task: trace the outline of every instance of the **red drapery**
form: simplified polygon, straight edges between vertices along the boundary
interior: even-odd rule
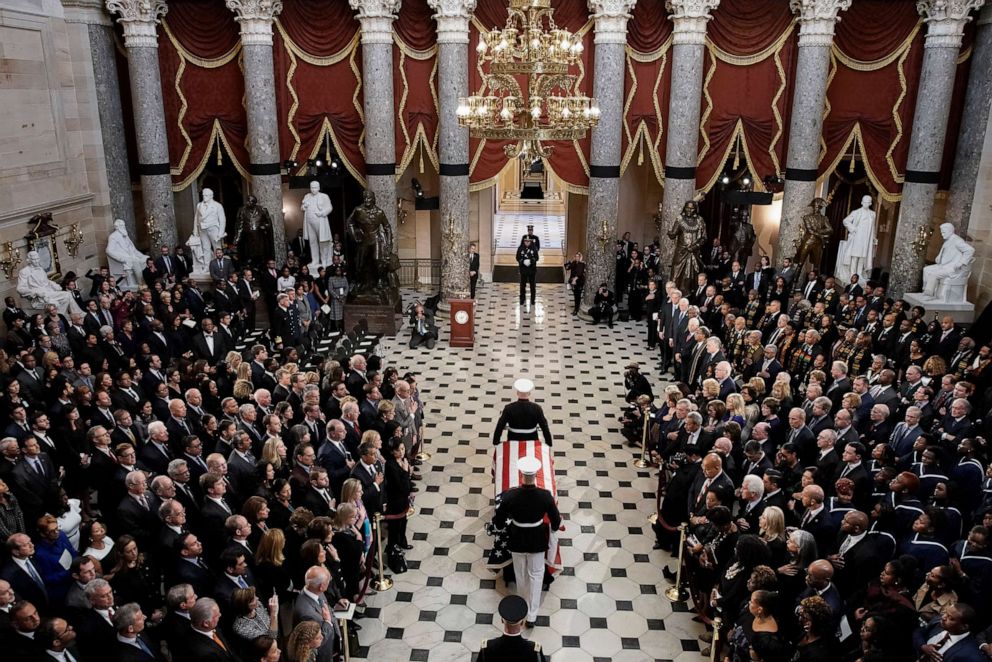
[[[430,161],[438,169],[437,142],[438,117],[437,80],[437,50],[434,14],[425,0],[404,0],[393,26],[395,46],[394,51],[394,101],[396,109],[395,137],[397,162],[397,174],[401,174],[416,157],[419,171],[424,172],[425,161]]]
[[[664,182],[665,135],[668,113],[671,83],[671,60],[670,55],[672,24],[661,0],[642,0],[635,5],[627,27],[627,42],[621,172],[625,171],[635,153],[639,166],[646,157],[650,161],[659,184]]]
[[[244,92],[243,74],[239,63],[241,50],[239,32],[233,13],[225,7],[223,0],[177,0],[171,3],[159,34],[159,60],[174,190],[186,188],[203,170],[212,154],[221,159],[221,144],[242,176],[247,177],[248,154],[246,113],[243,102]]]
[[[845,158],[850,159],[855,149],[861,155],[870,181],[881,197],[890,200],[898,199],[905,169],[921,63],[924,32],[914,3],[893,3],[882,0],[860,0],[844,13],[836,28],[819,169],[822,176],[842,166]]]
[[[735,154],[738,165],[747,164],[757,189],[762,189],[761,181],[765,176],[784,172],[797,38],[793,16],[787,3],[771,0],[724,0],[708,25],[701,116],[701,134],[696,179],[697,188],[708,190],[716,181],[729,157]]]
[[[579,66],[573,67],[572,72],[580,76],[578,89],[591,97],[593,89],[593,31],[586,3],[582,0],[551,0],[555,11],[553,17],[557,26],[582,35],[584,49]],[[546,162],[547,167],[563,180],[570,191],[580,193],[587,192],[588,181],[589,137],[588,132],[586,137],[577,141],[551,141],[552,151]],[[482,86],[482,73],[478,66],[475,49],[478,43],[480,26],[486,30],[505,26],[507,15],[505,0],[480,0],[470,25],[469,48],[469,93],[476,93]],[[470,182],[473,189],[485,188],[490,185],[508,161],[503,149],[507,142],[483,140],[470,138]]]
[[[362,142],[364,126],[361,83],[362,65],[359,37],[359,24],[348,4],[342,0],[302,1],[284,2],[284,8],[276,22],[274,40],[274,60],[281,153],[297,161],[301,172],[305,170],[307,159],[326,158],[335,150],[351,175],[364,185],[365,162]]]

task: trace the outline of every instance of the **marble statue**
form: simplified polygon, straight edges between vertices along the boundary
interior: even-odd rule
[[[114,231],[108,235],[106,250],[110,272],[112,276],[117,277],[124,276],[124,281],[120,284],[121,290],[136,290],[142,282],[142,272],[149,257],[138,250],[127,233],[125,222],[118,218],[114,223]]]
[[[395,253],[392,229],[385,214],[376,204],[375,193],[366,189],[363,199],[363,203],[352,212],[346,224],[347,231],[354,241],[355,248],[353,259],[348,263],[354,267],[349,274],[349,279],[353,284],[349,297],[350,301],[361,302],[391,303],[398,294],[398,279],[399,259]]]
[[[226,235],[226,217],[222,205],[214,200],[213,191],[205,187],[202,191],[202,201],[197,205],[195,213],[193,235],[198,238],[205,264],[213,254],[215,249],[222,246],[221,241]],[[186,245],[193,245],[188,241]]]
[[[310,181],[310,192],[304,196],[301,206],[304,216],[304,239],[309,242],[310,250],[310,259],[309,266],[311,273],[315,273],[320,266],[328,266],[332,263],[333,239],[328,219],[333,207],[327,194],[321,192],[319,181]]]
[[[861,201],[861,207],[844,218],[842,222],[848,233],[847,239],[841,242],[838,251],[836,274],[841,282],[849,282],[851,274],[858,273],[862,282],[866,282],[873,266],[873,257],[876,242],[875,229],[876,214],[871,209],[872,196],[864,195]]]
[[[667,234],[669,238],[675,241],[675,245],[672,268],[672,279],[683,292],[688,292],[693,289],[698,275],[703,269],[700,253],[706,242],[706,229],[703,219],[698,213],[698,204],[691,200],[685,203],[681,214]]]
[[[78,305],[71,293],[62,289],[54,282],[49,279],[45,269],[41,267],[39,252],[32,250],[27,253],[27,265],[19,271],[16,291],[24,298],[32,302],[34,308],[38,309],[42,308],[47,304],[54,304],[60,313],[67,315],[71,313],[82,313],[82,309]]]
[[[965,303],[968,279],[971,273],[975,256],[975,248],[964,239],[956,234],[953,224],[945,223],[940,225],[940,232],[944,242],[934,264],[923,268],[923,291],[922,296],[923,300],[957,303]]]
[[[828,203],[824,198],[817,197],[810,202],[809,207],[812,211],[802,217],[801,233],[797,240],[793,262],[797,270],[802,271],[808,259],[811,268],[820,271],[823,251],[826,243],[834,233],[829,219],[824,213]]]
[[[272,220],[269,212],[264,206],[258,205],[257,198],[253,195],[249,195],[245,205],[237,212],[237,228],[234,240],[239,255],[246,263],[250,263],[256,266],[261,266],[273,250]]]

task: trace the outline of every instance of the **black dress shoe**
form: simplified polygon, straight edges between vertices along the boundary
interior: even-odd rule
[[[526,621],[526,626],[527,628],[531,628],[535,627],[536,623],[535,621]]]
[[[676,580],[676,573],[673,573],[666,565],[662,569],[662,574],[668,581],[673,582]]]
[[[412,550],[413,548],[413,546],[408,544],[403,544],[405,545],[400,545],[398,546],[405,550]]]
[[[362,630],[362,626],[355,622],[351,622],[351,629],[356,632]]]

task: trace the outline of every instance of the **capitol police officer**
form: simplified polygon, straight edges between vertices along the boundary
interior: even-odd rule
[[[529,283],[531,304],[535,304],[536,294],[536,281],[537,265],[539,258],[539,250],[528,235],[525,235],[516,253],[516,260],[519,266],[520,280],[520,305],[524,304],[526,300],[526,287]]]
[[[522,597],[511,595],[503,598],[499,604],[498,611],[503,623],[504,634],[500,637],[483,641],[477,658],[477,662],[493,662],[509,660],[516,662],[545,662],[546,658],[539,643],[524,639],[521,635],[527,611],[527,603]]]
[[[515,580],[519,594],[527,601],[526,623],[528,627],[534,627],[540,606],[546,554],[549,548],[550,532],[549,524],[544,521],[546,515],[554,531],[561,527],[562,519],[552,493],[536,485],[536,476],[543,464],[534,456],[525,456],[516,463],[521,476],[520,485],[503,492],[493,519],[494,525],[501,528],[506,527],[508,532],[507,546],[512,556]]]
[[[507,440],[520,440],[525,441],[536,440],[538,428],[542,431],[544,443],[548,447],[552,446],[552,438],[547,421],[540,406],[529,401],[530,395],[534,388],[533,382],[525,377],[514,381],[514,388],[517,394],[518,400],[505,406],[496,426],[493,439],[493,445],[498,446],[501,442],[501,438],[504,427],[508,429]]]

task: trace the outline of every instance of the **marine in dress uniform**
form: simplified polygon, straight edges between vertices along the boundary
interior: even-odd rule
[[[507,440],[517,440],[528,441],[537,439],[537,432],[539,428],[542,432],[544,443],[548,447],[552,446],[552,438],[547,421],[540,406],[529,401],[529,397],[535,385],[528,379],[519,379],[514,382],[514,388],[517,393],[518,398],[516,402],[506,405],[497,423],[493,438],[493,446],[501,444],[503,429],[507,429]]]
[[[562,520],[553,495],[547,490],[537,487],[535,477],[542,465],[534,456],[528,456],[518,460],[517,467],[522,476],[521,484],[504,492],[493,518],[494,524],[508,528],[508,548],[512,555],[515,578],[518,592],[527,602],[527,622],[530,627],[536,620],[540,606],[545,559],[549,545],[550,529],[545,517],[550,521],[550,526],[557,530],[561,526]]]
[[[511,660],[515,662],[545,662],[546,658],[539,643],[524,639],[521,635],[521,631],[527,612],[527,603],[522,597],[511,595],[503,598],[499,605],[498,610],[503,622],[504,634],[500,637],[483,641],[477,658],[477,662],[494,662]]]

